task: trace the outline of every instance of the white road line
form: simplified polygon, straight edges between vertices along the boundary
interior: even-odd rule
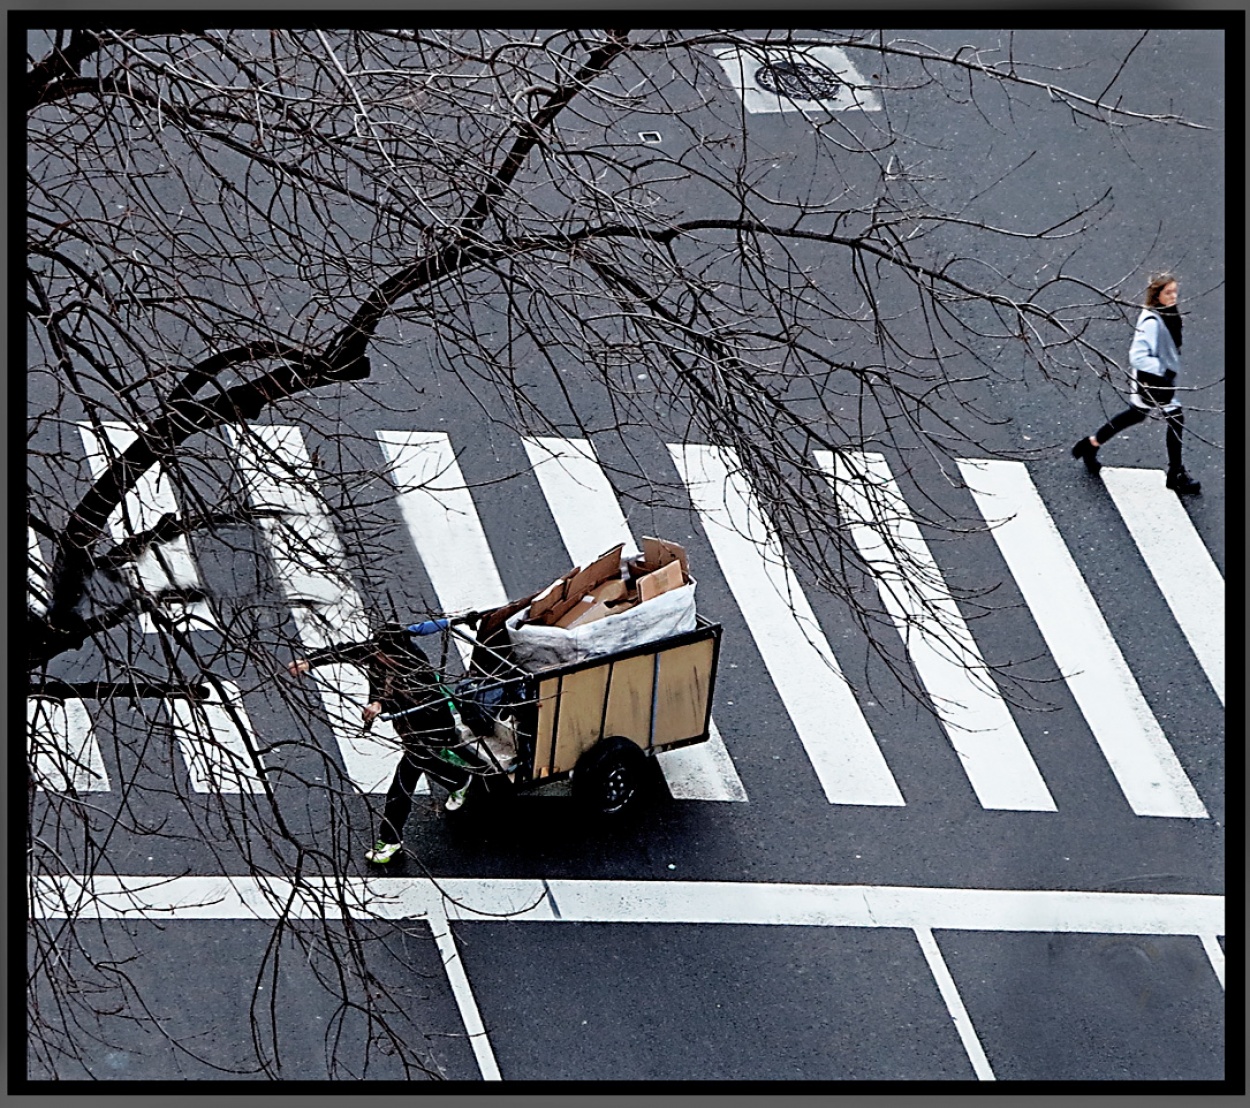
[[[46,614],[49,598],[49,574],[47,565],[34,529],[28,525],[27,597],[27,607],[38,615]]]
[[[168,590],[202,590],[202,583],[185,535],[179,535],[163,543],[149,545],[127,569],[139,588],[157,599]],[[114,539],[119,542],[153,528],[166,513],[178,514],[179,508],[172,486],[158,463],[139,478],[134,489],[110,516],[110,529]],[[109,444],[104,444],[90,423],[81,422],[78,426],[93,477],[97,478],[106,470],[112,459],[130,446],[138,435],[133,428],[123,423],[109,422],[102,425]],[[218,625],[206,601],[196,600],[188,602],[180,601],[162,604],[171,617],[195,627],[210,629]],[[145,632],[154,633],[155,627],[148,613],[142,613],[140,619]]]
[[[660,752],[656,758],[672,797],[679,800],[746,802],[749,798],[714,719],[709,721],[709,737],[707,741],[692,746]]]
[[[992,932],[1067,933],[1202,936],[1225,934],[1225,897],[1212,894],[1138,893],[730,882],[398,877],[307,878],[295,887],[287,879],[250,876],[184,877],[97,874],[30,877],[32,913],[38,918],[301,919],[342,919],[344,913],[381,919],[446,918],[453,920],[485,919],[524,922],[687,924],[890,928]],[[550,903],[553,897],[561,910],[557,917]]]
[[[522,440],[572,562],[584,566],[618,543],[624,543],[626,557],[639,552],[639,548],[590,442],[584,439],[528,438]],[[674,799],[745,802],[747,794],[714,720],[709,724],[710,737],[705,743],[657,754],[657,762]]]
[[[504,605],[509,599],[501,580],[471,494],[465,482],[447,434],[436,432],[405,432],[377,431],[397,491],[397,500],[407,528],[444,611],[454,611],[468,608],[483,609]],[[457,647],[466,663],[471,647],[457,638]]]
[[[1219,943],[1216,934],[1203,934],[1201,940],[1205,951],[1218,978],[1221,988],[1225,988],[1225,957],[1224,952]]]
[[[255,746],[255,732],[247,715],[237,685],[222,681],[222,686],[234,714],[222,703],[217,689],[211,685],[209,700],[194,703],[183,698],[165,701],[171,716],[173,731],[187,767],[193,790],[197,792],[259,793],[264,791],[264,785],[258,775],[239,729],[240,725],[246,730]]]
[[[336,643],[364,641],[370,632],[362,602],[352,582],[344,550],[319,493],[316,475],[298,427],[251,425],[245,435],[231,429],[239,477],[255,508],[268,513],[259,520],[268,545],[273,571],[291,605],[293,618],[306,649],[313,650]],[[349,778],[361,792],[382,792],[388,787],[401,753],[392,724],[376,720],[369,732],[364,732],[361,711],[368,699],[367,678],[358,666],[328,665],[312,670]]]
[[[343,548],[318,488],[318,481],[300,430],[296,427],[253,425],[242,434],[232,428],[239,477],[255,508],[265,514],[259,519],[267,540],[273,568],[285,594],[297,613],[302,613],[300,632],[305,644],[314,649],[335,642],[353,642],[367,639],[370,630],[361,600],[355,590]]]
[[[70,699],[63,702],[43,697],[27,698],[27,756],[33,758],[32,774],[39,788],[55,792],[72,792],[111,791],[96,732],[82,700]]]
[[[777,539],[740,472],[734,456],[709,446],[669,445],[673,459],[702,518],[709,541],[830,804],[900,806],[905,803],[897,785]]]
[[[574,564],[585,566],[618,543],[624,543],[626,558],[641,552],[591,443],[585,439],[539,438],[525,437],[523,444],[545,495],[567,551]]]
[[[1222,704],[1225,700],[1225,581],[1176,495],[1165,488],[1165,476],[1162,470],[1103,467],[1101,476],[1146,563]]]
[[[997,543],[1068,686],[1133,811],[1139,815],[1205,818],[1208,814],[1144,698],[1084,580],[1022,463],[992,460],[960,460],[959,467]]]
[[[914,931],[954,1024],[978,1079],[993,1081],[995,1077],[957,988],[930,929],[917,926]]]
[[[501,1074],[465,970],[446,917],[433,912],[429,919],[433,936],[439,950],[452,992],[481,1073],[483,1080],[501,1080]]]
[[[870,565],[879,592],[981,805],[987,809],[1055,811],[1057,807],[998,689],[882,454],[850,452],[838,457],[827,451],[816,451],[816,460],[829,476],[842,515],[864,560]]]

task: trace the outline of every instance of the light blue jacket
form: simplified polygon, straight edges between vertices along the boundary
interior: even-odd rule
[[[1176,377],[1168,388],[1178,388],[1180,379],[1180,353],[1159,312],[1144,308],[1138,318],[1138,326],[1133,334],[1133,342],[1129,346],[1129,375],[1133,380],[1133,389],[1129,394],[1129,402],[1135,408],[1148,409],[1156,406],[1142,394],[1138,378],[1138,373],[1151,373],[1161,377],[1170,369],[1175,371]],[[1165,414],[1180,410],[1180,401],[1174,398],[1162,407]]]
[[[1180,354],[1162,318],[1152,309],[1143,309],[1139,317],[1130,347],[1129,359],[1132,388],[1130,402],[1139,407],[1151,405],[1139,394],[1138,373],[1143,372],[1161,376],[1171,369],[1177,375],[1171,387],[1178,387],[1182,367]]]

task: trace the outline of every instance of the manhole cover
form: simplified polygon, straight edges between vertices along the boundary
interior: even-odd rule
[[[835,98],[843,84],[832,71],[820,64],[808,61],[783,60],[764,64],[755,71],[754,80],[758,86],[769,92],[795,99],[818,100]]]

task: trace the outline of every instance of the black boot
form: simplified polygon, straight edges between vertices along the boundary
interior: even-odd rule
[[[1089,473],[1096,476],[1102,467],[1100,462],[1096,461],[1096,455],[1099,448],[1091,443],[1088,437],[1084,437],[1073,446],[1071,453],[1073,457],[1082,459]]]
[[[1180,495],[1191,494],[1200,494],[1201,483],[1189,476],[1183,468],[1169,470],[1166,481],[1166,488],[1176,491]]]

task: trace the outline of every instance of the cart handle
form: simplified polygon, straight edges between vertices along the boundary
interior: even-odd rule
[[[410,634],[416,636],[425,636],[437,633],[450,627],[451,620],[447,618],[441,618],[408,625],[405,630]]]

